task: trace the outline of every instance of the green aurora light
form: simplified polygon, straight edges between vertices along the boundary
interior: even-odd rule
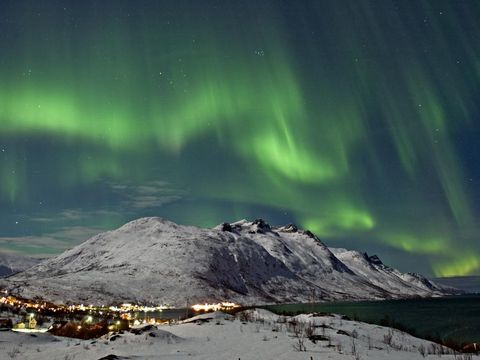
[[[480,272],[477,216],[474,200],[480,196],[475,184],[480,176],[478,139],[471,135],[479,132],[480,58],[480,6],[477,2],[423,1],[411,2],[383,1],[266,1],[259,4],[210,1],[181,1],[85,1],[77,4],[66,1],[4,1],[0,6],[0,43],[5,50],[0,56],[0,172],[0,199],[6,238],[49,233],[74,222],[87,227],[109,228],[137,216],[158,214],[182,222],[206,226],[240,217],[264,216],[272,222],[290,220],[317,233],[331,245],[342,244],[385,252],[396,250],[395,265],[400,267],[412,254],[427,261],[421,270],[441,275],[466,275]],[[85,215],[56,221],[35,221],[69,209],[82,209]],[[141,202],[120,191],[119,183],[139,187]],[[169,185],[168,191],[144,188],[148,184],[161,181]],[[21,230],[11,225],[16,218],[27,219],[28,227]],[[1,242],[3,249],[17,249],[21,244]],[[154,202],[163,195],[168,201]]]

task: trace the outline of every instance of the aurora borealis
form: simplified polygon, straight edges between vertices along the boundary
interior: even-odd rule
[[[262,217],[274,225],[292,222],[313,231],[330,246],[353,248],[379,254],[386,262],[403,270],[439,275],[480,274],[479,208],[480,190],[480,3],[476,1],[397,1],[391,0],[267,1],[12,1],[0,1],[0,249],[40,256],[55,254],[104,229],[111,229],[140,216],[162,216],[181,223],[209,226],[238,219]]]

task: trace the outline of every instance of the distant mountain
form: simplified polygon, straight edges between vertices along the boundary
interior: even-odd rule
[[[446,277],[436,278],[432,279],[437,283],[445,286],[454,287],[462,290],[470,294],[480,294],[480,276],[458,276],[456,277]]]
[[[99,234],[78,246],[21,273],[3,280],[0,285],[9,289],[12,293],[28,298],[38,297],[57,302],[104,304],[126,302],[168,304],[179,307],[189,304],[228,300],[243,304],[256,304],[329,300],[350,300],[440,296],[455,291],[438,285],[417,274],[403,274],[384,265],[377,257],[341,249],[330,249],[310,232],[297,229],[294,225],[271,227],[261,219],[251,222],[244,220],[231,224],[225,223],[212,229],[184,226],[159,218],[143,218],[131,222],[114,231]]]
[[[38,264],[42,260],[39,259],[23,256],[11,253],[4,253],[0,252],[0,278],[12,275],[18,273]]]

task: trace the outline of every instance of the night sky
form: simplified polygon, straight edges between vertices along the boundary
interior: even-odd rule
[[[19,1],[1,0],[0,5],[0,250],[43,257],[57,254],[99,232],[143,216],[161,216],[180,223],[211,227],[221,222],[262,217],[272,224],[296,223],[300,227],[310,229],[330,246],[351,248],[379,254],[385,262],[400,269],[434,275],[480,274],[480,29],[480,2],[475,0],[449,1],[386,0],[276,1],[181,0],[169,1]]]

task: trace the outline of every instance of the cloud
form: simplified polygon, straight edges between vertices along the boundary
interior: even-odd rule
[[[163,181],[151,181],[141,185],[121,184],[110,184],[113,191],[123,197],[122,204],[126,209],[127,211],[131,211],[154,208],[180,200],[185,194],[185,192],[174,188],[168,183]]]
[[[47,235],[43,235],[41,236],[33,236],[11,237],[0,237],[0,251],[3,252],[40,257],[48,257],[56,253],[67,249],[69,246],[65,243]]]
[[[170,203],[181,200],[185,195],[185,191],[174,189],[169,183],[162,181],[150,181],[141,185],[110,183],[108,185],[116,200],[110,205],[97,209],[86,209],[74,208],[64,209],[48,216],[43,214],[40,216],[27,216],[28,219],[33,222],[59,224],[84,222],[102,217],[111,218],[123,218],[127,215],[132,215],[142,210],[158,208]]]
[[[107,206],[91,209],[71,208],[47,214],[25,216],[30,222],[39,224],[43,232],[37,235],[29,235],[0,237],[0,251],[19,253],[26,255],[32,255],[36,257],[44,257],[59,253],[80,243],[101,232],[121,224],[129,218],[142,216],[142,210],[154,209],[179,200],[184,196],[185,192],[173,188],[169,183],[162,181],[151,181],[140,185],[112,183],[107,184],[113,196],[113,201]]]
[[[26,217],[31,221],[35,222],[48,223],[55,223],[76,222],[92,218],[97,218],[100,216],[117,216],[121,214],[119,211],[109,210],[105,209],[95,210],[70,209],[66,209],[49,216],[34,216]]]
[[[32,255],[36,257],[48,257],[62,252],[105,230],[95,227],[70,226],[72,227],[65,227],[53,232],[44,234],[37,236],[32,235],[16,237],[0,237],[0,251],[25,255]]]

